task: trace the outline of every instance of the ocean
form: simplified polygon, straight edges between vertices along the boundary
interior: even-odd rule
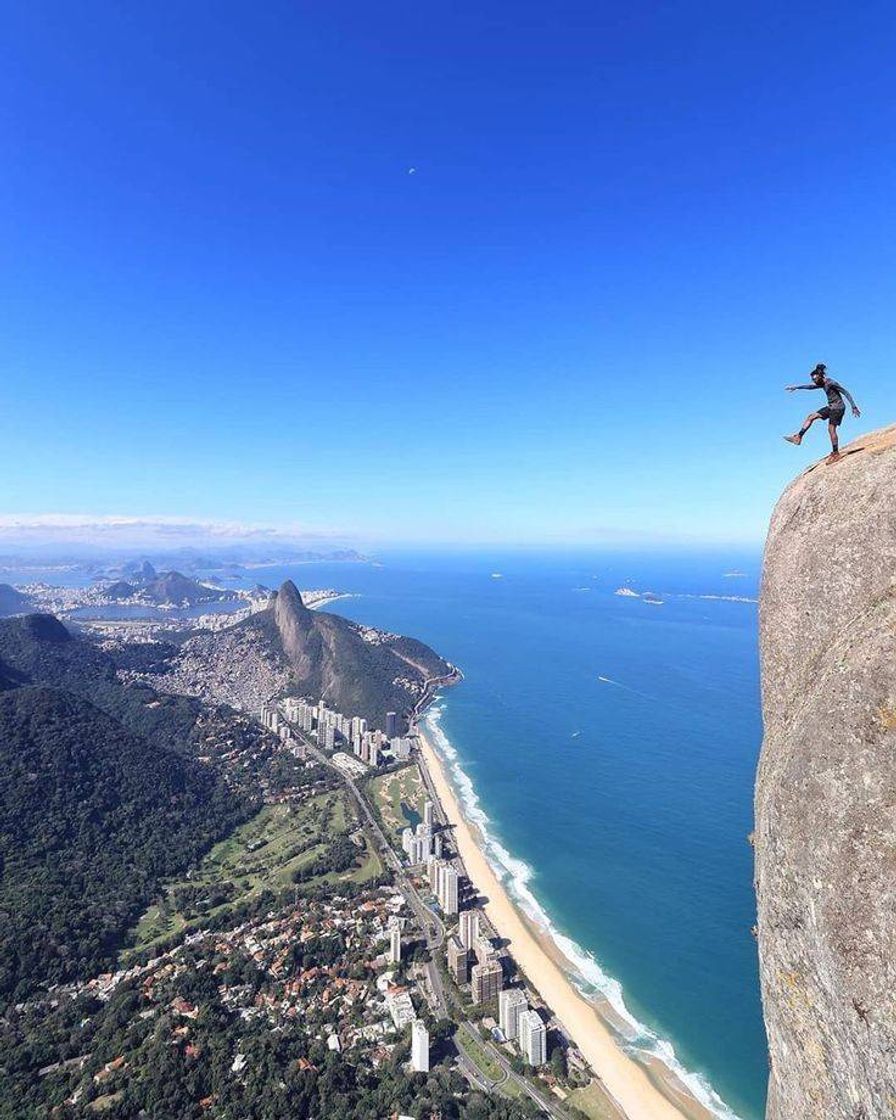
[[[584,991],[606,995],[631,1024],[632,1046],[664,1056],[720,1117],[760,1120],[764,1107],[768,1061],[759,1000],[751,848],[753,778],[761,739],[757,645],[758,553],[535,554],[386,554],[378,564],[302,565],[253,570],[252,578],[273,586],[288,575],[302,588],[332,586],[355,595],[327,608],[363,623],[418,637],[463,669],[464,682],[445,693],[428,719],[468,811],[487,833],[489,856],[521,905],[554,934]]]
[[[761,1120],[768,1069],[757,973],[751,846],[753,780],[761,738],[757,646],[758,554],[715,553],[385,553],[375,563],[305,564],[251,569],[243,583],[274,586],[291,577],[300,588],[332,587],[353,595],[326,608],[360,622],[422,639],[463,670],[464,682],[443,695],[427,719],[468,812],[487,835],[488,855],[514,897],[558,941],[582,990],[607,997],[630,1024],[631,1047],[659,1054],[684,1075],[694,1092],[726,1120]]]

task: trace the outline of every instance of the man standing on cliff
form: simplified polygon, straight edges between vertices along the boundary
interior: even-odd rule
[[[785,440],[796,445],[800,444],[804,435],[817,419],[827,420],[832,449],[831,455],[827,459],[828,463],[836,462],[839,458],[838,428],[845,414],[844,396],[849,402],[853,416],[859,417],[861,412],[847,389],[826,375],[826,366],[820,362],[811,373],[812,383],[803,385],[791,385],[786,387],[788,392],[802,390],[823,389],[827,397],[827,405],[807,416],[800,430],[796,434],[783,436]]]

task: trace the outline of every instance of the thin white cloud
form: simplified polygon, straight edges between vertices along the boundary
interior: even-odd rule
[[[317,541],[334,542],[348,540],[349,534],[315,528],[294,523],[272,524],[209,520],[183,517],[73,514],[66,513],[0,514],[0,544],[15,544],[74,543],[101,546],[134,547],[217,544],[267,542],[287,544]]]

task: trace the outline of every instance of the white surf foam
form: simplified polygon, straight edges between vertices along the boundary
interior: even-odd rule
[[[607,684],[632,694],[649,701],[654,701],[654,697],[644,693],[612,678],[602,675],[598,675],[597,680],[601,683]]]
[[[570,978],[585,996],[605,999],[622,1022],[623,1048],[634,1057],[648,1056],[660,1060],[688,1089],[699,1102],[721,1120],[741,1120],[718,1095],[704,1075],[686,1069],[677,1058],[673,1045],[637,1019],[626,1005],[621,984],[603,970],[595,957],[556,927],[529,885],[534,876],[534,869],[524,861],[512,855],[495,837],[472,781],[461,766],[458,753],[441,727],[444,705],[433,705],[424,718],[435,749],[448,765],[449,775],[467,816],[480,830],[485,855],[496,874],[518,905],[553,941],[570,965]],[[609,678],[599,677],[607,683],[618,684]]]

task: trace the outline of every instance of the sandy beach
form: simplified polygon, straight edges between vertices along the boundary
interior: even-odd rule
[[[535,928],[514,904],[482,852],[478,831],[465,819],[443,763],[423,728],[419,726],[422,760],[430,776],[449,823],[453,825],[457,848],[471,881],[487,901],[484,910],[499,935],[509,941],[509,950],[522,971],[573,1039],[612,1098],[630,1120],[714,1120],[712,1116],[660,1062],[650,1062],[650,1071],[624,1052],[594,1006],[578,992],[563,969],[561,955],[547,936]]]

